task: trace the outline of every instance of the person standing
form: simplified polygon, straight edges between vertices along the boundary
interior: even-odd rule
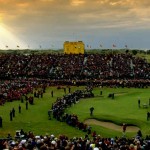
[[[124,123],[123,124],[122,128],[123,130],[123,137],[125,137],[127,125]]]
[[[140,109],[140,99],[138,99],[138,106]]]
[[[70,94],[71,90],[71,87],[69,86],[68,91]]]
[[[102,95],[102,91],[100,91],[100,95]]]
[[[28,110],[28,101],[26,101],[26,110]]]
[[[10,109],[10,121],[12,121],[12,111]]]
[[[21,103],[23,103],[24,102],[23,97],[22,95],[21,97]]]
[[[13,107],[12,112],[12,116],[15,117],[15,109]]]
[[[114,93],[112,93],[112,99],[114,99]]]
[[[2,117],[0,115],[0,127],[2,127]]]
[[[53,89],[51,92],[51,97],[53,97]]]
[[[123,132],[126,132],[126,127],[127,127],[125,123],[123,123]]]
[[[64,92],[66,95],[66,88],[64,86]]]
[[[21,106],[19,104],[18,110],[19,108],[19,113],[21,113]]]
[[[94,107],[91,107],[90,110],[90,116],[92,116],[93,115]]]

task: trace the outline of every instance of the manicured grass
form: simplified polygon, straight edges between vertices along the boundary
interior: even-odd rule
[[[136,125],[141,128],[143,135],[150,134],[150,130],[149,127],[150,123],[147,119],[147,111],[150,111],[150,109],[144,109],[142,106],[143,103],[149,103],[149,98],[150,96],[149,89],[126,89],[128,88],[121,89],[123,88],[111,89],[105,88],[101,90],[103,91],[103,97],[99,97],[99,89],[94,89],[95,98],[93,99],[89,99],[83,100],[77,105],[76,105],[71,109],[68,110],[71,112],[76,113],[79,117],[79,119],[83,121],[86,118],[90,117],[89,114],[89,109],[92,105],[95,108],[93,117],[99,120],[110,121],[120,125],[124,122],[128,124]],[[111,98],[107,98],[109,93],[115,93],[115,98],[113,101]],[[141,107],[139,110],[138,105],[138,98],[142,99],[141,100]],[[98,129],[98,127],[95,127],[100,134],[102,129]],[[135,135],[135,133],[134,133],[130,135]],[[106,135],[107,131],[106,133],[103,135]],[[120,132],[119,134],[116,135],[120,135]]]
[[[146,109],[142,107],[142,104],[149,103],[150,93],[149,94],[150,89],[124,88],[104,88],[102,89],[98,88],[94,88],[93,92],[95,96],[94,98],[83,99],[78,103],[70,108],[66,109],[66,112],[73,114],[77,114],[80,121],[83,121],[89,118],[91,118],[90,114],[89,109],[92,105],[95,108],[93,118],[100,120],[113,122],[121,126],[124,122],[128,124],[137,125],[141,130],[144,136],[149,135],[150,133],[150,121],[147,121],[147,111],[150,111],[150,107]],[[63,97],[64,93],[63,89],[59,89],[58,91],[56,87],[49,87],[46,91],[42,99],[34,98],[34,105],[30,105],[28,110],[25,109],[25,102],[21,103],[20,101],[8,102],[4,106],[0,106],[0,115],[3,119],[3,126],[0,130],[0,137],[6,137],[8,133],[14,136],[16,130],[22,129],[27,132],[32,131],[36,135],[54,134],[56,136],[63,134],[70,137],[78,136],[78,137],[82,136],[83,137],[86,133],[79,130],[75,128],[69,126],[65,123],[54,120],[56,119],[48,120],[48,116],[47,112],[51,107],[52,103],[56,101],[57,97]],[[108,137],[122,136],[122,132],[115,131],[102,127],[96,125],[92,125],[92,131],[96,130],[97,134],[99,134],[103,136]],[[16,111],[16,117],[10,122],[9,111],[14,107]],[[108,98],[108,93],[115,93],[115,99]],[[84,87],[71,87],[71,90],[74,91],[77,89],[84,89]],[[18,109],[19,103],[23,109],[20,115]],[[126,133],[129,138],[133,136],[137,133]],[[141,101],[141,108],[138,108],[138,97]],[[54,97],[52,98],[50,93],[52,89],[54,92]],[[100,91],[102,90],[103,92],[102,96],[100,96]]]

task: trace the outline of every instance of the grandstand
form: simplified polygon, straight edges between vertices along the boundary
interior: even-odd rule
[[[10,84],[10,88],[17,88],[19,93],[14,99],[18,99],[21,95],[19,91],[20,89],[18,86],[26,88],[30,91],[31,87],[34,87],[32,79],[35,79],[40,82],[43,80],[46,82],[49,82],[54,85],[59,84],[66,84],[70,85],[74,83],[78,85],[85,85],[89,80],[95,84],[100,84],[104,86],[107,85],[112,85],[132,87],[144,87],[150,85],[150,64],[146,60],[139,57],[136,57],[130,54],[87,54],[86,55],[82,54],[69,54],[71,55],[63,54],[32,54],[28,55],[20,54],[0,54],[0,77],[2,81],[9,80],[7,84]],[[6,85],[2,82],[1,86],[1,90],[3,86],[3,90],[2,92],[6,93]],[[27,81],[31,81],[30,84],[30,89],[28,83],[27,85]],[[10,99],[9,92],[7,94],[8,99]]]

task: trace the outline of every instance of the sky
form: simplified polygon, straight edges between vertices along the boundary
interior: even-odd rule
[[[150,0],[0,0],[0,49],[59,49],[63,48],[63,43],[66,41],[83,41],[85,44],[85,48],[91,47],[91,49],[101,49],[114,48],[113,45],[116,45],[116,49],[125,48],[125,44],[130,49],[135,49],[133,48],[148,50],[146,49],[150,49]]]

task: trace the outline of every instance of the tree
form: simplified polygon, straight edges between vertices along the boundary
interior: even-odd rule
[[[125,54],[128,54],[129,50],[124,51],[127,53]]]
[[[132,52],[134,56],[135,55],[137,54],[137,50],[133,50]]]

